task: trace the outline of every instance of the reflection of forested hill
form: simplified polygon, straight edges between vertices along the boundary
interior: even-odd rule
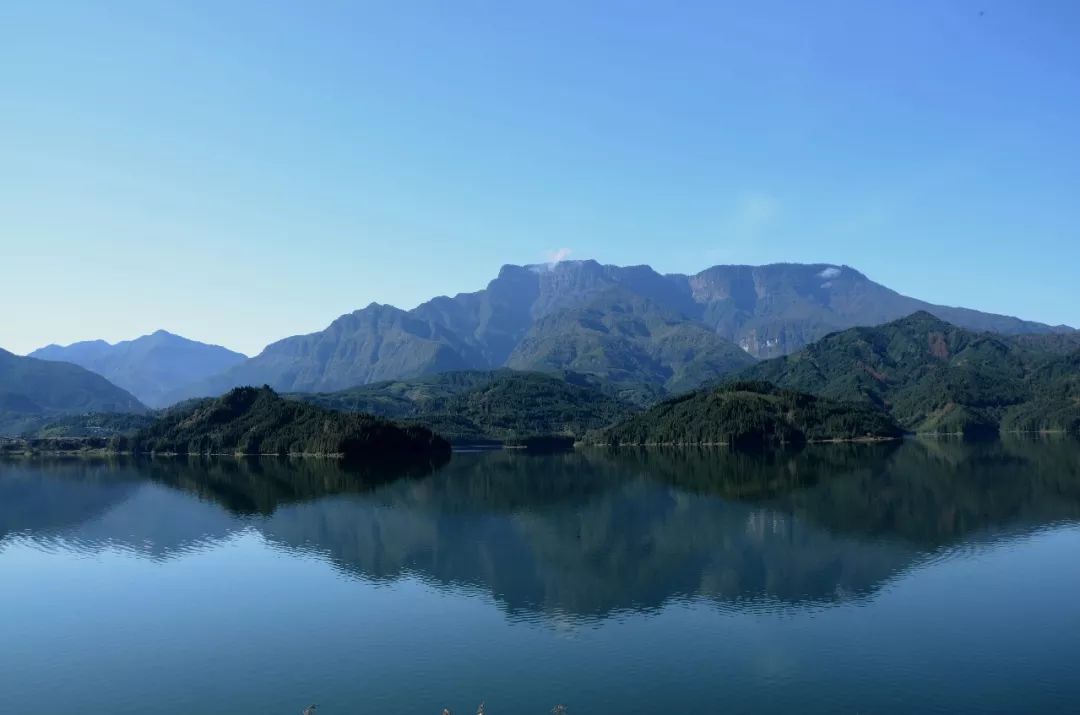
[[[704,596],[727,601],[767,598],[796,602],[835,600],[839,595],[866,593],[894,572],[908,565],[917,554],[901,545],[840,538],[777,513],[737,503],[683,494],[649,480],[631,479],[595,495],[565,502],[558,508],[512,512],[455,513],[398,505],[392,507],[369,498],[337,498],[281,509],[259,526],[267,538],[288,546],[320,549],[342,569],[370,579],[395,578],[409,571],[440,584],[467,584],[488,590],[511,611],[561,613],[577,616],[602,616],[618,609],[656,607],[673,597]]]
[[[14,533],[24,533],[36,541],[63,540],[66,548],[90,552],[117,547],[154,558],[166,558],[228,537],[244,525],[216,506],[203,503],[175,490],[163,488],[147,480],[143,471],[129,461],[61,459],[49,461],[21,461],[0,463],[0,541]]]
[[[855,472],[875,473],[884,469],[891,454],[901,446],[899,442],[862,444],[848,443],[809,446],[791,450],[773,449],[750,451],[706,447],[692,448],[643,448],[597,449],[584,452],[594,463],[613,462],[623,471],[662,481],[688,491],[731,499],[762,499],[801,488],[812,487],[822,481]]]
[[[369,491],[379,485],[390,481],[415,479],[430,474],[435,467],[424,461],[373,465],[353,464],[333,459],[287,459],[283,458],[245,459],[193,457],[140,460],[138,467],[143,477],[196,495],[201,499],[214,502],[237,514],[271,514],[281,505],[313,500],[333,494]]]
[[[126,500],[138,489],[139,481],[118,473],[106,463],[83,460],[70,460],[63,470],[72,475],[72,479],[57,479],[55,465],[45,462],[0,462],[0,540],[12,534],[25,531],[37,533],[52,532],[79,525],[94,519]]]
[[[916,439],[904,443],[815,445],[796,451],[767,450],[757,454],[727,450],[616,450],[602,457],[687,490],[732,499],[749,500],[760,506],[795,515],[832,531],[863,537],[902,539],[920,548],[946,547],[984,531],[1027,528],[1065,519],[1080,519],[1080,442],[1069,438],[1032,439],[1007,435],[1003,441],[968,443],[954,439]]]
[[[303,461],[167,460],[82,466],[75,460],[44,468],[21,466],[0,476],[0,489],[22,489],[18,505],[62,505],[24,509],[21,523],[0,504],[0,526],[73,537],[89,544],[130,544],[139,554],[171,554],[251,528],[288,551],[321,554],[345,573],[368,579],[395,579],[409,573],[439,585],[473,587],[491,593],[508,612],[521,616],[601,618],[624,609],[655,608],[674,598],[703,597],[735,609],[769,602],[801,607],[867,596],[932,552],[1065,520],[1080,520],[1080,445],[1071,441],[978,443],[909,441],[902,444],[815,446],[798,452],[754,454],[730,451],[583,451],[538,457],[509,452],[457,456],[441,471],[388,481],[386,475],[349,472],[336,462]]]
[[[899,538],[924,548],[948,547],[981,534],[1024,530],[1063,520],[1080,520],[1080,442],[1067,439],[1050,440],[1008,439],[1002,442],[966,444],[956,440],[914,440],[892,453],[884,469],[847,471],[819,481],[814,488],[794,490],[771,501],[768,505],[807,519],[834,532],[866,537]]]

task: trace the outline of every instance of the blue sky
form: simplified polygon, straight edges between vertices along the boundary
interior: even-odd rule
[[[434,295],[480,289],[504,263],[534,263],[557,251],[616,264],[647,263],[664,272],[695,272],[713,264],[815,261],[851,264],[877,281],[918,298],[1080,326],[1080,2],[790,2],[722,3],[596,2],[63,2],[16,0],[0,5],[0,262],[0,346],[21,353],[50,342],[129,338],[161,328],[253,353],[279,337],[320,329],[340,314],[378,300],[408,308]]]

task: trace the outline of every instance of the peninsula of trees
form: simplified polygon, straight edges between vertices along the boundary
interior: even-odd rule
[[[446,456],[451,450],[446,440],[423,427],[415,425],[401,425],[366,414],[337,412],[282,398],[266,386],[261,388],[243,387],[234,389],[221,397],[196,401],[166,412],[153,423],[130,436],[118,436],[113,443],[115,450],[139,453],[174,454],[300,455],[336,456],[350,459],[417,458]]]

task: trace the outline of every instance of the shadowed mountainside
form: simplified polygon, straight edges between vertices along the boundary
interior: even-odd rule
[[[435,298],[409,311],[376,303],[336,319],[323,331],[276,341],[259,354],[217,375],[169,394],[163,401],[172,402],[195,396],[213,396],[243,384],[267,384],[281,392],[329,392],[378,381],[405,379],[452,370],[489,369],[507,366],[523,369],[590,371],[612,380],[645,380],[673,391],[688,389],[745,366],[749,358],[767,358],[792,352],[833,331],[861,325],[877,325],[923,309],[964,327],[1007,334],[1068,333],[1070,329],[959,308],[937,306],[898,294],[846,266],[787,264],[760,266],[715,266],[695,275],[659,274],[647,266],[617,267],[590,261],[566,261],[551,265],[505,266],[485,290]]]
[[[1080,423],[1080,352],[1061,354],[1067,346],[1047,346],[1044,341],[975,332],[951,325],[923,311],[879,327],[855,328],[830,335],[792,355],[763,362],[745,371],[740,377],[769,381],[777,385],[834,399],[870,403],[888,412],[906,429],[924,432],[979,434],[996,434],[1002,425],[1008,428],[1076,430]]]
[[[134,396],[97,374],[73,364],[19,356],[0,349],[0,434],[16,435],[63,415],[76,415],[90,412],[143,414],[147,409]]]

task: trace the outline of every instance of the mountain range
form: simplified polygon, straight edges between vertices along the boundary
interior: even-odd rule
[[[409,311],[377,303],[338,318],[320,332],[286,338],[269,345],[258,355],[238,363],[216,375],[182,386],[161,399],[165,402],[220,394],[240,384],[266,384],[284,393],[333,391],[384,380],[404,379],[448,371],[508,367],[524,370],[568,369],[602,375],[615,382],[649,383],[674,393],[744,368],[754,361],[788,354],[836,330],[884,323],[921,310],[968,329],[1009,334],[1064,334],[1072,329],[961,308],[935,305],[900,294],[872,281],[853,268],[828,264],[777,264],[762,266],[716,266],[694,275],[661,274],[646,266],[617,267],[589,260],[527,266],[507,265],[482,291],[434,298]]]
[[[676,394],[745,370],[756,362],[791,354],[831,333],[855,327],[881,325],[920,310],[963,329],[1009,336],[1046,348],[1068,348],[1076,332],[1066,326],[1054,326],[962,308],[935,305],[900,294],[873,281],[852,267],[828,264],[776,264],[761,266],[715,266],[693,275],[661,274],[646,266],[618,267],[587,260],[525,266],[506,265],[484,290],[434,298],[409,311],[376,303],[338,318],[322,331],[278,340],[253,358],[161,331],[114,345],[99,341],[45,347],[30,354],[34,357],[74,363],[100,374],[154,408],[191,398],[216,396],[242,385],[267,385],[280,392],[333,392],[382,381],[404,380],[453,371],[511,368],[526,371],[587,373],[617,387],[623,397],[642,405],[664,394]]]
[[[79,342],[66,346],[53,344],[34,351],[28,356],[45,360],[69,362],[93,371],[136,396],[141,402],[151,407],[167,407],[167,395],[184,386],[221,372],[245,360],[246,356],[219,346],[201,343],[159,329],[152,334],[113,344],[100,340]]]

